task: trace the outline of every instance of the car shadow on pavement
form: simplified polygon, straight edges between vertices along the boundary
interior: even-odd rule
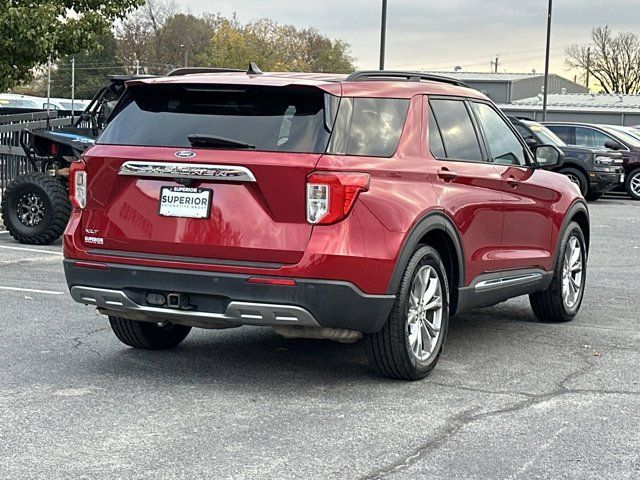
[[[234,386],[244,389],[249,385],[259,387],[267,383],[275,387],[296,384],[366,383],[395,382],[378,376],[369,369],[365,353],[364,342],[345,344],[324,340],[284,339],[266,328],[244,327],[237,329],[214,331],[194,330],[184,343],[172,350],[158,352],[130,349],[118,344],[115,339],[88,368],[100,370],[96,373],[127,377],[152,379],[170,384],[189,383]],[[509,330],[518,332],[517,324],[535,322],[533,315],[520,308],[498,308],[480,309],[453,318],[442,358],[458,362],[472,362],[476,353],[498,348],[505,341],[503,336],[496,336],[492,328],[499,329],[510,324]]]

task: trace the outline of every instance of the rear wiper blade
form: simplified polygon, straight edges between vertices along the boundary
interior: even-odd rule
[[[201,146],[206,147],[230,148],[251,149],[255,149],[255,145],[240,141],[220,136],[204,134],[190,134],[187,138],[193,147]]]

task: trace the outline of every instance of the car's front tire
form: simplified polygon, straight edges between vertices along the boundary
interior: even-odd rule
[[[625,181],[625,188],[628,194],[635,200],[640,200],[640,168],[630,173],[627,177]]]
[[[566,322],[572,320],[579,311],[583,298],[586,281],[587,257],[586,242],[581,228],[576,222],[571,222],[563,234],[559,253],[554,270],[554,275],[550,285],[545,291],[535,293],[530,295],[530,303],[534,313],[539,320],[549,322]]]
[[[429,246],[420,246],[413,254],[406,269],[398,291],[396,301],[387,321],[381,330],[365,337],[366,350],[370,365],[379,374],[392,378],[411,380],[417,380],[425,377],[433,370],[441,355],[448,328],[449,314],[449,288],[446,272],[438,252]]]
[[[167,322],[155,323],[136,321],[114,316],[109,316],[109,321],[112,329],[117,338],[123,343],[134,348],[152,350],[164,350],[174,348],[186,338],[192,327]]]

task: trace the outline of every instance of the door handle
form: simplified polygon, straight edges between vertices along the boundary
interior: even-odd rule
[[[438,177],[446,181],[451,181],[455,179],[458,175],[454,172],[445,167],[442,167],[438,173]]]
[[[509,176],[507,180],[507,182],[512,188],[516,188],[520,185],[521,181],[516,178],[512,176]]]

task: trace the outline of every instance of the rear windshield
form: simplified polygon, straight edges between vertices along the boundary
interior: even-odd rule
[[[242,144],[256,150],[309,153],[325,153],[331,131],[332,117],[337,99],[317,88],[301,86],[279,87],[224,85],[155,85],[150,87],[136,86],[129,88],[97,142],[101,144],[174,147],[192,147],[188,136],[215,137]]]

